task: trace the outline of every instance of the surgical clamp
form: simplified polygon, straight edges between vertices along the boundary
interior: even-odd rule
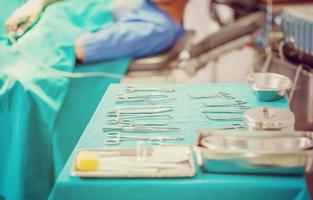
[[[232,96],[227,92],[220,92],[214,95],[202,96],[198,96],[190,95],[189,93],[189,96],[193,99],[200,99],[215,98],[221,98],[230,99],[234,99],[236,98]]]
[[[164,127],[154,127],[156,126],[145,127],[127,126],[123,127],[123,126],[119,127],[104,127],[103,130],[104,132],[111,131],[115,131],[132,132],[136,131],[139,132],[180,132],[181,130],[180,128]]]
[[[232,102],[234,103],[217,104],[209,104],[205,102],[202,102],[204,106],[205,105],[207,107],[236,107],[242,109],[249,109],[250,107],[246,105],[248,103],[245,101],[238,100],[236,101]]]
[[[160,136],[162,135],[156,136],[149,136],[131,135],[123,135],[119,132],[110,132],[106,133],[106,138],[104,141],[105,144],[110,145],[117,145],[121,143],[123,141],[131,141],[136,140],[134,141],[143,140],[149,140],[147,141],[151,144],[157,145],[161,145],[164,144],[165,141],[180,141],[184,139],[182,136]]]
[[[142,92],[153,91],[164,92],[166,93],[175,92],[175,89],[173,88],[136,88],[132,86],[129,86],[125,88],[125,92],[128,93]]]

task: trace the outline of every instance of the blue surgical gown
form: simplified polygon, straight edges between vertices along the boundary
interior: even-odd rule
[[[107,60],[124,57],[141,57],[150,56],[170,48],[173,44],[183,33],[183,28],[170,17],[160,10],[152,3],[146,0],[141,6],[127,14],[110,25],[102,29],[92,32],[82,34],[80,38],[82,45],[84,56],[83,62],[94,62],[102,60]]]

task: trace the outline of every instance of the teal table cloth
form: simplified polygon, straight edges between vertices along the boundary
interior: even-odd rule
[[[104,199],[108,200],[113,199],[125,200],[138,199],[146,200],[169,199],[175,200],[190,199],[227,199],[268,200],[287,199],[305,200],[310,198],[304,177],[300,176],[280,176],[240,175],[204,173],[198,167],[195,177],[187,178],[147,179],[124,179],[118,178],[92,179],[75,177],[71,176],[71,168],[73,156],[78,149],[87,148],[100,148],[107,147],[103,142],[105,138],[102,128],[105,126],[105,120],[108,111],[117,106],[115,103],[115,95],[123,92],[126,85],[120,84],[115,84],[110,86],[101,101],[88,125],[61,173],[49,197],[50,200],[59,200],[63,199],[72,200],[83,200],[90,199],[97,200]],[[288,109],[288,102],[286,98],[280,100],[275,102],[259,102],[254,95],[248,84],[147,84],[143,85],[139,84],[134,86],[143,87],[174,87],[176,91],[173,95],[178,99],[174,102],[168,103],[162,105],[170,105],[175,107],[173,112],[174,120],[168,125],[172,127],[180,127],[185,139],[178,144],[193,144],[199,130],[205,128],[210,128],[228,126],[230,122],[210,122],[200,111],[207,109],[202,105],[201,100],[192,100],[187,94],[199,95],[214,94],[221,91],[228,92],[239,100],[244,100],[248,102],[251,107],[266,106],[271,106]],[[119,145],[125,147],[135,147],[136,142],[130,141],[126,141]],[[231,100],[215,99],[206,100],[206,101],[219,103]]]
[[[0,199],[11,200],[22,200],[47,199],[54,182],[91,116],[103,93],[110,83],[119,83],[119,79],[99,77],[72,79],[60,76],[54,69],[69,72],[108,72],[122,75],[126,72],[129,61],[127,58],[108,62],[81,66],[75,68],[74,41],[77,36],[86,31],[95,31],[112,23],[113,17],[108,10],[111,0],[69,0],[56,3],[50,6],[45,10],[37,24],[22,37],[18,41],[16,45],[12,46],[6,36],[4,22],[16,7],[22,4],[22,0],[0,0],[1,11],[0,16],[0,102]],[[28,55],[52,67],[43,66],[21,53],[21,49],[28,52]]]

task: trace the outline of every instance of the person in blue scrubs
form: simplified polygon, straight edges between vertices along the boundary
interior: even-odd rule
[[[141,0],[141,3],[135,0],[138,4],[136,8],[131,8],[119,14],[112,11],[116,22],[98,31],[90,33],[85,33],[78,37],[75,44],[75,53],[78,61],[86,63],[113,59],[123,57],[133,57],[133,58],[149,56],[159,53],[171,47],[174,43],[183,33],[183,29],[181,24],[183,12],[187,0]],[[8,18],[6,26],[8,32],[15,32],[19,35],[23,34],[27,28],[37,21],[41,13],[49,4],[53,3],[58,0],[30,0],[19,8]]]

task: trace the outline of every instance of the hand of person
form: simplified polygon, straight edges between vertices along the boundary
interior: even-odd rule
[[[37,21],[44,8],[44,4],[42,0],[30,0],[14,11],[12,15],[7,19],[6,24],[6,28],[8,33],[12,33],[12,32],[18,35],[19,36],[23,35],[27,29]]]

